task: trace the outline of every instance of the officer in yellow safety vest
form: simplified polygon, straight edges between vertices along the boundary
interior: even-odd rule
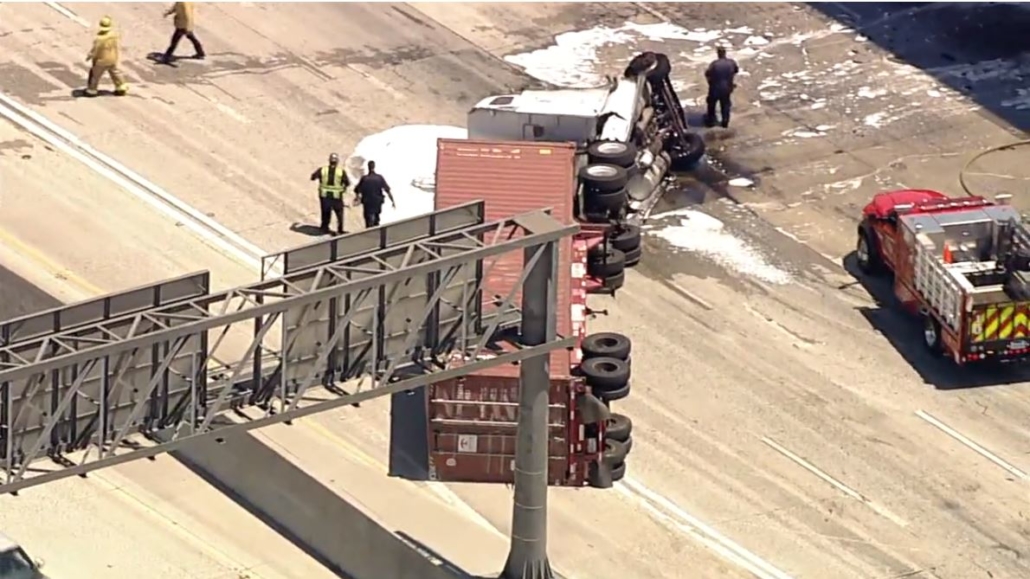
[[[99,28],[91,49],[86,58],[91,64],[85,96],[94,97],[98,95],[98,87],[100,80],[105,73],[109,74],[115,87],[115,94],[119,96],[125,95],[129,89],[119,68],[120,56],[120,43],[118,35],[114,32],[112,19],[106,15],[99,21]]]
[[[329,164],[313,171],[310,180],[319,182],[318,192],[320,201],[321,219],[320,230],[325,234],[330,234],[330,224],[332,213],[336,216],[338,234],[344,234],[343,213],[343,194],[350,185],[350,181],[344,169],[339,164],[339,159],[337,153],[332,153],[329,157]]]

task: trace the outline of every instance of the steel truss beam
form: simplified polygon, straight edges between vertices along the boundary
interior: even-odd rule
[[[510,313],[482,306],[483,260],[532,246],[538,254],[527,257],[526,274],[544,251],[555,251],[557,240],[575,233],[578,227],[563,225],[541,210],[492,223],[482,223],[481,203],[477,223],[450,228],[446,233],[416,236],[320,265],[217,294],[201,296],[0,347],[0,470],[0,492],[9,492],[174,449],[179,444],[231,430],[246,430],[471,373],[493,365],[512,363],[574,345],[572,337],[562,337],[531,347],[524,347],[510,332],[489,336]],[[233,334],[238,350],[222,357],[233,361],[217,369],[211,362]],[[267,345],[274,327],[282,334],[278,349]],[[246,347],[242,347],[240,325],[249,323]],[[503,303],[511,305],[518,283]],[[447,363],[454,358],[467,361],[457,366]],[[229,416],[247,417],[244,422],[229,420]]]

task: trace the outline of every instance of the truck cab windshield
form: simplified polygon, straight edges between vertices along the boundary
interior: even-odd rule
[[[0,579],[38,579],[41,577],[34,563],[29,559],[24,551],[20,548],[16,548],[0,553]]]

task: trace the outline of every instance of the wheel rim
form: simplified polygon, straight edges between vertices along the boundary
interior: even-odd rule
[[[626,146],[621,143],[608,142],[606,143],[602,143],[597,146],[597,152],[605,154],[616,154],[624,152],[626,150]]]
[[[937,342],[937,330],[932,318],[928,318],[924,330],[924,339],[927,346],[934,347]]]
[[[612,177],[617,174],[617,170],[615,167],[604,165],[595,165],[587,168],[587,174],[592,177]]]
[[[868,245],[866,239],[864,235],[860,235],[856,249],[856,256],[859,262],[863,264],[868,263],[869,256]]]
[[[605,338],[598,341],[598,345],[603,348],[608,348],[608,349],[612,348],[617,345],[618,341],[612,338]]]
[[[608,362],[601,362],[603,363],[598,363],[596,367],[598,371],[604,374],[609,374],[613,373],[617,370],[618,366],[614,363]]]

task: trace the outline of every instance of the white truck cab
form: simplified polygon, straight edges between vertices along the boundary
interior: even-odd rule
[[[43,561],[31,559],[22,547],[9,537],[0,533],[0,579],[48,579],[42,574]]]

